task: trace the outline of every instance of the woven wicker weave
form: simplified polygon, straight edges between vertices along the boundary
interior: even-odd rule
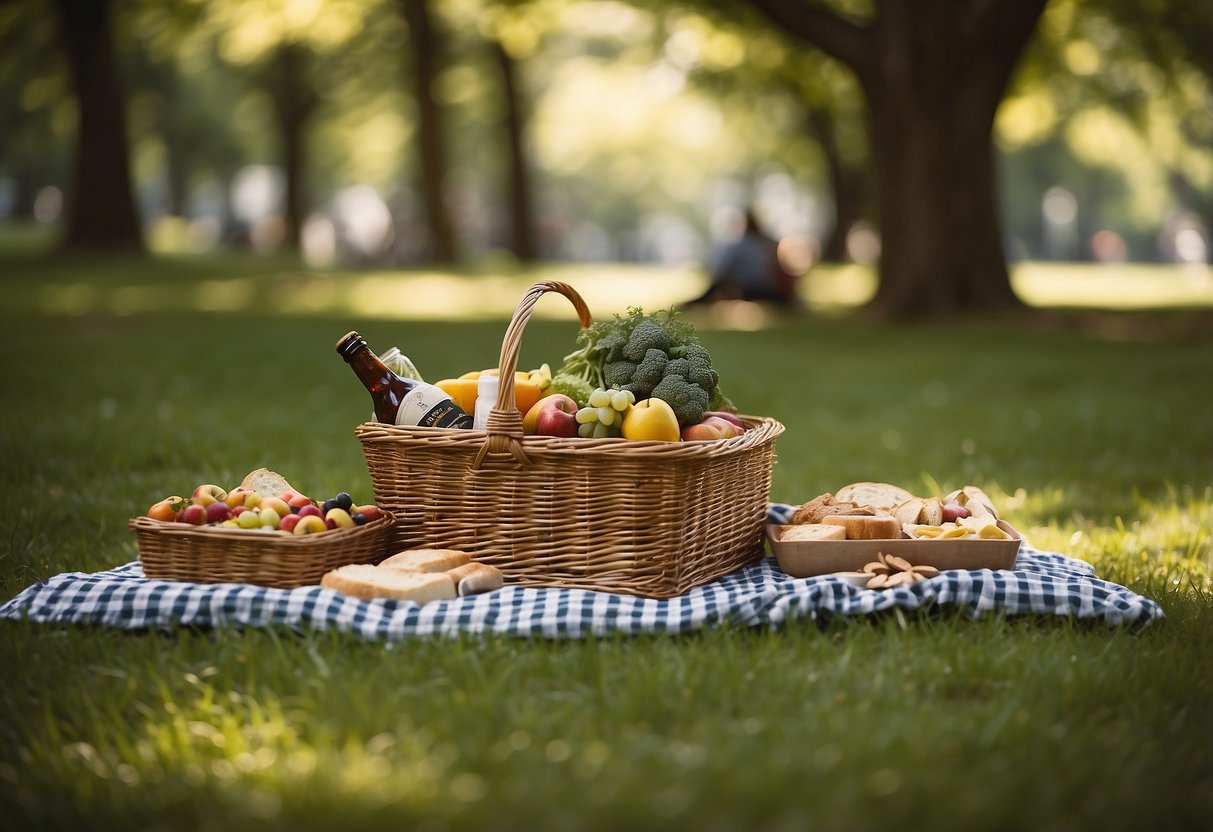
[[[784,426],[769,418],[742,417],[749,429],[742,436],[725,440],[678,443],[523,436],[522,417],[514,405],[514,377],[522,333],[536,301],[546,292],[558,292],[572,302],[584,327],[593,322],[582,298],[567,284],[546,281],[530,288],[516,310],[504,337],[499,364],[502,382],[485,431],[400,427],[368,421],[354,430],[362,444],[378,504],[397,517],[389,548],[456,548],[501,569],[509,582],[535,586],[575,587],[661,598],[676,596],[761,558],[775,440]]]
[[[384,516],[362,526],[307,535],[270,534],[232,528],[197,526],[138,517],[129,521],[129,525],[136,533],[145,575],[150,578],[203,583],[247,583],[270,587],[289,588],[318,584],[325,573],[340,566],[356,563],[376,564],[384,558],[394,518],[386,511]]]

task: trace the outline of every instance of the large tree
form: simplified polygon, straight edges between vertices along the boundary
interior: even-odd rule
[[[79,116],[66,230],[62,245],[68,250],[102,248],[143,251],[142,235],[132,187],[124,95],[116,62],[109,0],[56,0],[62,42],[79,108]]]
[[[962,311],[1007,309],[1019,306],[1006,267],[1001,236],[992,130],[996,111],[1018,59],[1036,25],[1047,0],[875,0],[873,18],[861,21],[799,0],[749,0],[752,4],[793,36],[843,62],[854,71],[868,104],[870,148],[875,175],[881,240],[880,283],[872,308],[888,317],[907,318],[951,315]]]

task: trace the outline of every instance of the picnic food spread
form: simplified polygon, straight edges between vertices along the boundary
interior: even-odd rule
[[[991,499],[979,488],[970,485],[945,495],[922,497],[889,483],[859,482],[819,495],[795,508],[787,525],[768,527],[768,536],[782,568],[794,577],[859,571],[867,574],[858,584],[873,589],[907,585],[937,574],[940,569],[1010,568],[1021,541],[1017,532],[1000,519]]]

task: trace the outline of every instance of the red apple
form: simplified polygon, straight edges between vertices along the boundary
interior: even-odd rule
[[[192,503],[181,510],[177,518],[178,522],[182,522],[192,525],[204,525],[207,521],[207,513],[206,508],[200,505]]]
[[[301,519],[299,515],[295,514],[288,514],[280,519],[278,527],[279,530],[285,532],[292,532]]]
[[[721,419],[704,419],[699,423],[685,427],[681,432],[681,438],[685,441],[706,441],[732,438],[737,435],[735,427],[731,423]]]
[[[213,484],[204,484],[198,486],[194,491],[192,495],[192,502],[198,505],[205,507],[215,502],[225,500],[227,493],[223,488]]]
[[[529,432],[538,435],[558,437],[576,437],[578,427],[575,416],[578,409],[577,402],[565,394],[553,394],[540,400],[528,412],[524,421],[524,433],[528,433],[526,429],[528,420],[533,424],[533,430]]]
[[[315,505],[309,502],[308,504],[302,505],[296,513],[301,517],[314,516],[319,517],[323,517],[322,511]]]
[[[738,430],[738,434],[745,432],[746,427],[739,417],[735,414],[724,411],[709,411],[705,413],[705,419],[714,417],[726,420],[735,426]]]

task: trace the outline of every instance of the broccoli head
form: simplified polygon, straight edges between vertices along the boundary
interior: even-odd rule
[[[622,351],[623,357],[631,361],[641,362],[650,350],[658,350],[665,354],[673,345],[670,336],[661,326],[648,318],[639,322],[632,331]]]
[[[709,393],[702,388],[679,375],[667,373],[651,392],[651,397],[661,399],[671,406],[675,413],[681,427],[702,422],[709,401]]]
[[[693,383],[701,387],[710,394],[717,388],[719,381],[719,374],[712,368],[711,357],[707,349],[701,346],[692,346],[687,349],[686,354],[687,369],[686,378]]]
[[[620,389],[631,383],[637,369],[637,363],[622,359],[606,363],[604,370],[604,379],[608,387]]]

